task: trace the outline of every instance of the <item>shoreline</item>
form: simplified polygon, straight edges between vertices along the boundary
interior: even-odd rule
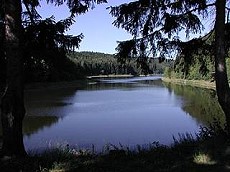
[[[68,87],[81,88],[85,86],[91,81],[95,79],[110,78],[118,79],[119,78],[131,78],[136,77],[133,75],[97,75],[93,76],[88,76],[84,79],[69,81],[48,82],[37,82],[25,84],[25,91],[32,90],[43,89],[64,88]],[[213,82],[202,80],[192,80],[173,78],[163,77],[161,78],[162,82],[177,84],[182,85],[188,85],[203,88],[216,90],[215,82]],[[154,75],[146,75],[149,76],[156,76]],[[144,77],[142,76],[136,76],[139,77]]]
[[[129,78],[136,77],[133,75],[97,75],[93,76],[87,76],[83,79],[68,81],[60,81],[54,82],[56,81],[48,82],[39,82],[25,83],[25,91],[29,90],[44,89],[57,88],[57,89],[61,88],[72,87],[77,88],[81,88],[87,85],[90,80],[93,79],[110,78]]]
[[[182,79],[172,78],[162,77],[162,81],[168,83],[170,83],[182,85],[187,85],[197,87],[203,88],[216,90],[215,81],[213,82],[202,80],[192,80]]]
[[[141,77],[156,76],[162,76],[162,74],[155,74],[141,75],[124,74],[118,75],[112,74],[108,74],[110,75],[101,75],[89,76],[85,77],[88,79],[92,79],[105,78],[128,78],[137,77]]]
[[[135,76],[130,74],[118,75],[110,74],[108,75],[100,75],[88,76],[85,78],[90,79],[105,78],[130,78]]]

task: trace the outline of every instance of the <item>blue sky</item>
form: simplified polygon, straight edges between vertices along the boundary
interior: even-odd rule
[[[131,35],[123,29],[119,29],[113,26],[112,23],[114,20],[109,13],[109,10],[105,9],[110,6],[115,6],[124,3],[132,1],[130,0],[108,0],[109,2],[105,4],[96,5],[94,9],[82,15],[76,17],[76,21],[74,25],[72,25],[69,31],[67,31],[68,34],[77,35],[83,33],[85,37],[81,43],[78,51],[90,51],[108,53],[112,54],[116,52],[115,49],[117,45],[117,41],[127,40],[131,38]],[[53,4],[47,5],[44,0],[40,7],[38,10],[40,14],[43,18],[49,17],[53,14],[57,20],[63,19],[69,16],[68,8],[64,5],[55,8]]]
[[[130,2],[135,0],[108,0],[108,3],[105,4],[95,5],[95,8],[86,13],[75,18],[76,22],[72,25],[69,31],[67,31],[67,34],[76,35],[83,33],[85,37],[81,43],[78,51],[88,51],[108,53],[112,54],[116,53],[115,49],[117,45],[117,41],[122,41],[133,38],[128,32],[124,31],[126,30],[116,28],[112,24],[115,18],[111,16],[106,8],[110,6],[114,6]],[[64,19],[70,15],[68,8],[64,5],[56,7],[52,4],[47,5],[45,1],[41,1],[41,6],[38,10],[40,15],[44,18],[50,17],[50,16],[54,15],[57,20]],[[206,28],[202,35],[208,32],[213,26],[212,19],[209,18],[204,21]],[[186,40],[184,33],[180,33],[181,40]],[[196,35],[191,35],[190,39],[194,37],[201,36],[198,34]]]

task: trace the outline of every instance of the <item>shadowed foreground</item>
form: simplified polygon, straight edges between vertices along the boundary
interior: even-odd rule
[[[165,146],[155,142],[144,148],[140,146],[137,146],[135,151],[132,151],[127,148],[120,146],[118,147],[111,145],[103,152],[99,154],[95,154],[93,151],[85,150],[78,150],[70,148],[68,145],[54,149],[45,151],[41,153],[29,153],[30,157],[22,159],[18,159],[14,158],[6,160],[7,159],[2,158],[0,167],[0,171],[18,171],[29,172],[34,171],[41,172],[52,171],[50,172],[79,171],[83,171],[87,172],[92,171],[106,171],[110,172],[114,171],[118,172],[137,171],[184,171],[188,172],[207,171],[230,171],[230,144],[229,135],[222,129],[215,124],[209,129],[203,127],[195,139],[190,134],[180,135],[180,140],[175,140],[173,145],[171,147]]]

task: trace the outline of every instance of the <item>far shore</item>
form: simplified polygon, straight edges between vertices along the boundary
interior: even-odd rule
[[[112,74],[108,75],[102,75],[88,76],[84,79],[75,80],[71,81],[67,81],[47,82],[37,82],[25,84],[25,90],[41,89],[54,88],[64,88],[68,87],[81,88],[87,85],[87,80],[93,79],[108,78],[130,78],[135,77],[137,76],[129,74],[125,75],[117,75]],[[167,83],[171,83],[183,85],[187,85],[204,88],[210,89],[214,89],[214,91],[216,87],[215,84],[215,80],[214,82],[202,80],[191,80],[174,78],[162,77],[162,81]],[[155,76],[158,74],[150,74],[152,75],[145,75],[147,76]],[[140,77],[146,76],[144,75],[141,75],[139,76],[136,77]]]
[[[129,78],[136,77],[153,76],[162,76],[161,74],[157,74],[141,75],[138,76],[129,74],[118,75],[112,74],[108,74],[110,75],[100,75],[90,76],[86,76],[86,78],[76,80],[68,81],[62,81],[44,82],[37,82],[29,83],[25,84],[25,90],[43,89],[56,88],[64,88],[68,87],[78,88],[76,89],[80,88],[85,87],[91,79],[111,78]]]
[[[105,78],[124,78],[139,77],[152,76],[163,75],[161,74],[153,74],[143,75],[139,75],[125,74],[118,75],[114,74],[110,74],[108,75],[102,75],[88,76],[85,78],[90,79]]]
[[[38,89],[56,88],[63,88],[70,87],[81,88],[87,85],[87,81],[91,79],[109,78],[130,78],[135,76],[133,75],[117,75],[112,74],[108,75],[100,75],[90,76],[86,76],[86,78],[76,80],[68,81],[60,81],[42,82],[37,82],[29,83],[25,84],[25,90]]]
[[[128,74],[120,75],[110,74],[108,75],[102,75],[88,76],[85,78],[90,79],[105,78],[127,78],[134,77],[134,75]]]
[[[135,76],[133,75],[97,75],[93,76],[88,76],[85,78],[90,79],[105,78],[130,78]]]
[[[216,90],[215,81],[214,82],[202,80],[194,80],[180,79],[174,78],[162,77],[162,81],[164,82],[177,84],[184,85],[188,85],[198,87],[210,89]]]
[[[94,79],[107,78],[129,78],[136,77],[135,75],[117,75],[112,74],[108,75],[103,75],[87,76],[86,79],[75,80],[71,81],[67,81],[49,82],[44,82],[30,83],[25,85],[25,90],[41,89],[54,88],[64,88],[68,87],[81,88],[86,86],[88,82],[88,80]],[[211,89],[215,90],[216,86],[215,85],[215,80],[214,82],[202,80],[191,80],[174,78],[162,77],[162,81],[167,83],[171,83],[183,85],[187,85],[204,88]],[[145,75],[147,76],[157,76],[153,74],[153,75]],[[137,76],[137,77],[141,77],[146,76],[144,75],[140,75],[142,76]]]

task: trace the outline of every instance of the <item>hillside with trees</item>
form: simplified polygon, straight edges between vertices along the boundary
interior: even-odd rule
[[[116,57],[116,55],[102,53],[96,52],[74,52],[69,54],[68,56],[76,65],[79,73],[86,76],[93,75],[107,75],[111,74],[116,75],[127,74],[136,75],[157,74],[162,74],[165,68],[165,67],[169,67],[173,65],[173,60],[169,59],[165,60],[164,62],[160,63],[158,58],[150,58],[144,65],[139,63],[136,57],[128,60],[124,63],[120,62]]]
[[[187,79],[194,80],[203,80],[214,81],[215,69],[214,51],[215,43],[215,33],[213,29],[211,32],[201,38],[197,39],[194,39],[188,42],[186,46],[184,43],[184,49],[177,56],[174,63],[173,67],[169,68],[166,68],[165,72],[164,73],[166,77],[173,78]],[[230,34],[230,23],[226,23],[226,31],[225,35],[226,39],[226,51],[228,52],[226,58],[227,73],[229,76],[230,72],[230,58],[228,50],[230,44],[229,40]]]

